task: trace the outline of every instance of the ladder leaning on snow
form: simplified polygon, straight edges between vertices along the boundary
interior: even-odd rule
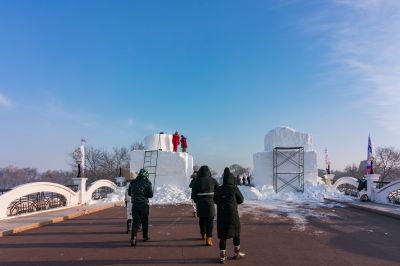
[[[144,161],[143,168],[147,170],[149,174],[149,178],[151,181],[151,177],[153,177],[153,193],[155,187],[157,172],[158,152],[158,150],[148,150],[150,151],[145,151],[144,157]]]

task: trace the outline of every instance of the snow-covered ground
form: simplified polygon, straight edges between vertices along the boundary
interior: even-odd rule
[[[345,201],[351,201],[352,199],[332,188],[327,187],[322,184],[313,184],[306,182],[305,184],[304,193],[292,192],[284,192],[276,193],[271,186],[269,187],[264,186],[260,188],[254,187],[247,187],[243,186],[239,187],[246,200],[244,205],[240,209],[240,216],[252,214],[257,220],[257,215],[263,218],[268,217],[278,219],[289,219],[294,223],[293,230],[304,231],[307,223],[308,223],[308,219],[312,217],[320,219],[327,219],[336,215],[334,211],[323,211],[322,209],[330,209],[337,206],[344,207],[343,205],[325,201],[324,197],[336,198]]]
[[[241,216],[250,214],[257,219],[257,216],[265,218],[264,217],[289,219],[294,225],[292,230],[304,230],[309,218],[329,219],[329,217],[336,216],[334,210],[330,211],[323,211],[320,209],[330,209],[337,206],[342,207],[344,205],[325,201],[324,197],[336,198],[345,201],[351,201],[352,199],[332,188],[327,187],[322,184],[312,184],[306,181],[304,189],[304,193],[292,192],[285,192],[275,193],[272,187],[258,187],[238,186],[245,198],[245,202],[239,209]],[[191,203],[190,195],[191,191],[187,186],[181,188],[169,185],[164,185],[155,189],[154,197],[150,201],[150,205],[166,205],[187,204]],[[125,188],[121,188],[116,192],[112,193],[105,199],[95,201],[91,201],[91,204],[102,202],[106,203],[113,202],[123,202],[125,199]]]

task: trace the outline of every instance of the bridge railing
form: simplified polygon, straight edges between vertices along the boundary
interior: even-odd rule
[[[24,184],[10,189],[4,189],[0,190],[0,220],[12,216],[62,207],[70,207],[87,204],[93,200],[97,200],[106,197],[110,192],[115,192],[118,188],[114,183],[108,180],[99,180],[92,183],[88,189],[86,187],[86,178],[74,178],[74,185],[65,186],[60,184],[48,182],[36,182]]]
[[[400,179],[392,182],[384,181],[379,181],[379,175],[375,174],[366,175],[367,185],[367,190],[363,190],[358,193],[358,182],[356,178],[350,177],[343,177],[338,179],[332,186],[345,194],[357,197],[363,195],[367,195],[368,199],[372,201],[387,204],[393,204],[400,205]]]

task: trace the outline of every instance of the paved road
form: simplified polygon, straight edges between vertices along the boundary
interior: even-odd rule
[[[0,238],[0,266],[14,265],[40,265],[44,266],[51,265],[175,265],[180,264],[203,265],[216,265],[218,254],[218,246],[206,247],[198,238],[197,219],[190,217],[190,206],[185,206],[151,207],[151,241],[145,243],[139,242],[137,247],[130,247],[128,235],[124,234],[125,226],[125,211],[121,206],[108,210],[36,229],[15,235]],[[242,247],[248,256],[240,261],[228,261],[227,265],[375,265],[400,265],[400,220],[350,208],[319,208],[309,213],[306,206],[297,212],[308,215],[299,216],[295,213],[287,213],[277,210],[273,211],[255,206],[248,205],[241,208],[242,220]],[[228,242],[228,252],[232,251],[232,244]]]

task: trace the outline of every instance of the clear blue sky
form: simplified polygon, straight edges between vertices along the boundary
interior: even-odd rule
[[[252,167],[252,153],[263,150],[263,137],[271,128],[284,125],[312,134],[322,168],[323,149],[327,145],[334,169],[365,159],[369,131],[375,146],[388,145],[400,147],[400,128],[398,116],[400,112],[400,51],[400,4],[396,1],[364,0],[298,1],[183,1],[0,1],[0,166],[36,167],[40,169],[68,169],[68,153],[79,144],[81,136],[86,137],[89,145],[109,149],[115,146],[128,146],[150,133],[179,131],[188,136],[189,148],[197,164],[207,164],[221,172],[224,166],[236,163]]]

